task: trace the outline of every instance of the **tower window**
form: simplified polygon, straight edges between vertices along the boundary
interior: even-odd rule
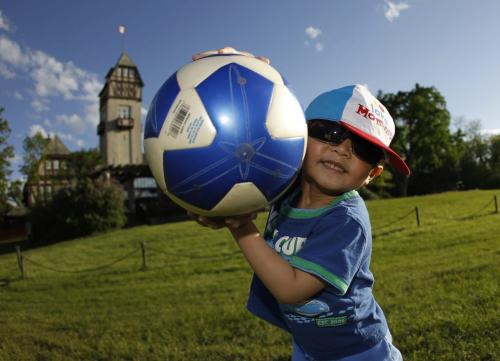
[[[132,118],[131,109],[131,107],[129,106],[121,105],[123,106],[119,106],[118,112],[119,118],[129,119]]]

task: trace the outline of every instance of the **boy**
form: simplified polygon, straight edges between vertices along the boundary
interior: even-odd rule
[[[371,228],[368,213],[363,201],[356,190],[382,173],[384,159],[408,176],[410,170],[405,163],[389,146],[394,134],[394,122],[385,107],[363,86],[355,85],[333,90],[316,97],[306,110],[309,135],[307,150],[300,177],[296,185],[271,208],[263,237],[252,222],[252,216],[234,217],[222,219],[192,216],[200,224],[214,228],[228,227],[255,273],[249,296],[248,308],[254,314],[292,334],[293,340],[292,361],[315,360],[369,361],[390,360],[402,360],[401,354],[393,345],[384,314],[372,295],[373,276],[369,269],[372,243]]]

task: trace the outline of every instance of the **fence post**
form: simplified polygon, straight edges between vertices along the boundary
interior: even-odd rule
[[[418,207],[415,207],[415,212],[416,216],[417,226],[420,227],[420,220],[419,211]]]
[[[141,241],[142,260],[142,270],[146,270],[147,268],[147,262],[146,251],[145,242],[143,241]]]
[[[18,265],[21,275],[21,279],[25,279],[26,277],[24,266],[24,261],[23,256],[21,252],[20,246],[15,246],[17,258]]]
[[[497,195],[494,195],[494,201],[495,209],[495,213],[499,214],[498,213],[498,202]]]

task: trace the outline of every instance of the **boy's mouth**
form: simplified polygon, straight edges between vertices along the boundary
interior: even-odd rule
[[[323,160],[319,162],[325,167],[329,169],[340,173],[344,173],[347,172],[347,171],[344,166],[340,163],[335,161],[329,160]]]

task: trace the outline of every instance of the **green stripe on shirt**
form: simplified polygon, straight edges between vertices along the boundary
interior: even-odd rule
[[[336,287],[341,293],[342,296],[346,293],[349,286],[340,278],[327,270],[327,269],[312,262],[308,261],[296,256],[294,256],[289,259],[290,264],[299,268],[310,272],[319,276]]]

